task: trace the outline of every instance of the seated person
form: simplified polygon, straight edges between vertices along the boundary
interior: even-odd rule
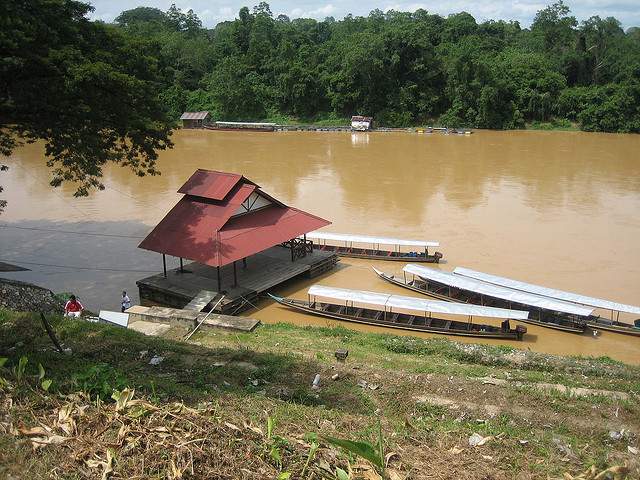
[[[82,304],[76,299],[75,295],[71,295],[69,300],[66,303],[64,308],[65,310],[65,316],[74,317],[80,317],[81,314],[84,308]]]

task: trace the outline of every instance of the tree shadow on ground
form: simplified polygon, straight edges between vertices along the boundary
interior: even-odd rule
[[[12,320],[0,312],[0,356],[8,357],[15,364],[22,355],[29,358],[28,368],[36,375],[38,363],[43,365],[49,378],[53,380],[54,391],[66,393],[82,390],[108,398],[112,390],[130,387],[163,401],[182,401],[193,404],[226,395],[245,396],[257,395],[291,403],[317,406],[321,405],[348,413],[372,413],[374,409],[369,398],[357,385],[357,379],[349,374],[341,375],[340,382],[330,382],[332,372],[329,366],[297,355],[254,351],[246,346],[213,348],[144,335],[127,329],[67,318],[52,318],[51,322],[60,341],[72,351],[72,355],[62,355],[56,352],[36,315],[26,313]],[[317,390],[311,387],[314,376],[319,373],[323,380],[323,387]]]

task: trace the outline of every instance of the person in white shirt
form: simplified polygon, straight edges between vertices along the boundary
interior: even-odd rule
[[[125,291],[122,292],[121,308],[121,312],[126,312],[124,311],[131,307],[131,303],[130,299]]]

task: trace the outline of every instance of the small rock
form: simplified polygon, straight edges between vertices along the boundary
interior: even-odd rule
[[[320,374],[316,374],[313,380],[312,384],[312,388],[315,389],[321,388],[320,387]]]
[[[625,430],[623,429],[619,431],[610,431],[609,434],[610,438],[614,440],[614,441],[618,441],[622,439],[624,436],[624,434]]]
[[[527,440],[519,440],[520,445],[524,445],[523,446],[528,444],[530,442]]]
[[[255,380],[251,380],[251,382],[250,382],[253,386],[257,386],[259,385],[259,381],[257,379]]]
[[[357,386],[361,387],[362,388],[367,388],[368,384],[365,380],[359,380],[357,384]]]
[[[471,447],[474,447],[481,446],[487,443],[494,438],[490,436],[488,437],[484,437],[477,433],[473,433],[469,438],[468,442]]]
[[[154,355],[149,362],[150,365],[158,366],[164,359],[164,357],[156,355]]]
[[[337,373],[333,375],[332,374],[331,379],[334,381],[339,379],[339,375]]]
[[[629,453],[633,454],[634,455],[638,455],[639,451],[640,452],[638,448],[632,446],[628,446],[627,448]]]
[[[372,390],[377,390],[379,387],[379,385],[375,384],[370,384],[369,383],[368,388]]]
[[[214,362],[213,365],[214,367],[218,367],[225,366],[226,364],[226,362]]]

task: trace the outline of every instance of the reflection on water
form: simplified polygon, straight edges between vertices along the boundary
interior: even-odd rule
[[[159,164],[162,176],[139,179],[120,167],[105,170],[105,190],[85,199],[74,199],[71,184],[52,191],[39,144],[26,146],[9,158],[10,171],[0,176],[9,205],[0,223],[43,222],[106,222],[110,231],[118,232],[120,221],[150,227],[162,218],[180,196],[175,192],[196,167],[241,172],[279,199],[334,221],[329,229],[340,232],[440,240],[447,263],[440,267],[449,270],[458,265],[543,285],[633,304],[640,304],[640,137],[629,135],[587,134],[578,132],[478,132],[470,136],[421,135],[402,133],[287,132],[273,133],[181,131],[175,135],[176,149],[161,154]],[[582,337],[528,327],[534,341],[519,343],[519,347],[558,353],[605,355],[640,364],[640,339],[604,333],[599,337]],[[368,262],[352,260],[342,262],[345,267],[321,279],[324,284],[408,294],[378,280],[370,271]],[[38,244],[38,256],[54,258],[61,242],[82,242],[82,250],[112,248],[87,237],[57,237]],[[251,315],[265,321],[319,322],[270,304]],[[303,298],[305,283],[294,283],[279,292]],[[6,253],[7,230],[0,228],[0,248]],[[99,304],[99,283],[94,279],[91,293]],[[36,232],[22,233],[30,242],[40,238]],[[402,265],[382,264],[384,270],[399,270]],[[129,284],[141,275],[128,274]]]

